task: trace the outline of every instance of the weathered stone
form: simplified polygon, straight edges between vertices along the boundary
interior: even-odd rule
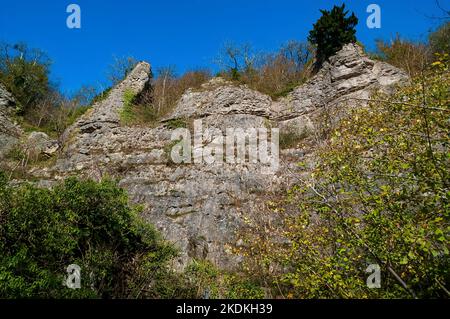
[[[295,180],[294,174],[304,174],[296,164],[301,158],[308,158],[308,151],[295,149],[282,152],[282,161],[279,171],[263,172],[261,163],[221,164],[188,164],[176,165],[169,161],[172,130],[168,128],[168,120],[183,119],[190,125],[192,120],[202,119],[203,128],[216,128],[224,133],[227,128],[260,128],[278,125],[282,132],[301,135],[314,128],[315,114],[332,105],[343,106],[354,97],[367,98],[376,89],[390,90],[394,85],[406,81],[407,77],[403,72],[386,64],[368,59],[358,46],[351,44],[346,46],[326,63],[321,71],[304,85],[297,88],[285,98],[278,101],[242,85],[238,86],[217,77],[203,85],[201,89],[186,91],[170,115],[157,128],[133,127],[121,127],[118,114],[123,105],[123,94],[127,89],[137,93],[149,85],[150,69],[148,64],[140,63],[124,81],[111,90],[107,98],[97,104],[65,133],[66,141],[63,156],[53,168],[53,176],[58,179],[71,175],[83,176],[99,179],[107,175],[119,179],[119,185],[127,189],[132,202],[145,205],[144,218],[155,225],[164,235],[181,249],[180,267],[186,265],[192,258],[207,259],[224,268],[239,266],[242,258],[233,254],[230,246],[243,244],[236,235],[247,218],[257,218],[265,209],[265,202],[271,194],[277,193]],[[210,140],[207,136],[201,140]]]
[[[11,93],[10,94],[4,86],[4,85],[0,83],[0,107],[5,108],[10,108],[15,106],[16,104],[16,103]]]
[[[167,120],[180,118],[205,117],[211,115],[224,115],[242,114],[259,116],[268,118],[272,115],[270,109],[272,102],[271,98],[259,92],[250,89],[246,86],[242,85],[238,86],[223,80],[214,79],[209,82],[199,91],[188,91],[184,94],[179,102],[177,107]],[[220,82],[221,86],[217,86]]]
[[[48,135],[42,132],[33,132],[28,136],[27,143],[27,149],[35,154],[42,154],[47,156],[51,156],[55,154],[60,148],[59,141],[51,139]]]
[[[363,52],[362,48],[355,44],[347,44],[334,56],[329,59],[329,62],[325,62],[319,73],[305,84],[296,89],[284,99],[277,104],[280,111],[277,117],[280,119],[289,119],[297,117],[301,115],[310,114],[316,110],[326,106],[332,105],[337,107],[349,104],[354,105],[361,104],[361,99],[367,99],[373,91],[380,90],[390,92],[396,85],[406,83],[409,79],[405,72],[390,65],[382,62],[370,60]]]
[[[19,139],[23,132],[18,125],[14,123],[11,119],[16,103],[12,96],[0,82],[0,159],[4,157],[8,153],[12,147],[18,143]]]
[[[278,126],[281,131],[286,134],[292,134],[296,136],[303,136],[307,135],[314,130],[314,125],[312,121],[308,116],[304,115],[295,118],[279,122],[279,126]]]

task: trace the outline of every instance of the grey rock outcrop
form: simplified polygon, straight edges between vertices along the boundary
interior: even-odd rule
[[[335,56],[331,57],[329,61],[325,62],[318,74],[305,84],[297,88],[285,98],[278,102],[275,107],[278,111],[277,118],[282,121],[282,120],[308,116],[326,106],[331,106],[338,107],[359,105],[364,104],[364,100],[368,99],[374,91],[380,90],[389,93],[397,85],[406,83],[409,79],[405,72],[386,63],[369,59],[363,52],[362,48],[355,44],[346,44]]]
[[[150,84],[150,65],[141,62],[124,81],[113,89],[105,100],[97,104],[65,133],[64,153],[53,168],[37,173],[44,184],[73,175],[100,178],[107,175],[117,178],[122,186],[127,189],[133,202],[143,204],[145,208],[143,216],[160,230],[168,240],[172,241],[181,249],[180,266],[186,265],[190,259],[207,259],[224,268],[235,267],[242,258],[232,253],[232,247],[240,243],[237,232],[248,218],[255,218],[266,210],[265,203],[270,196],[277,193],[292,182],[292,173],[297,173],[299,169],[295,164],[304,154],[303,150],[292,150],[280,153],[282,160],[278,171],[263,171],[261,163],[183,164],[175,164],[170,161],[171,133],[168,123],[172,120],[181,119],[187,123],[200,119],[204,128],[216,128],[224,132],[226,128],[259,128],[275,126],[288,133],[301,134],[314,129],[314,115],[327,105],[343,106],[354,98],[368,98],[373,90],[390,90],[394,85],[407,81],[407,76],[401,71],[389,65],[368,59],[357,45],[347,45],[312,79],[283,99],[276,101],[243,85],[238,86],[218,78],[213,79],[198,90],[188,90],[182,97],[171,114],[155,128],[137,127],[124,127],[120,125],[119,113],[124,103],[123,97],[126,89],[138,93]],[[201,141],[207,143],[212,140],[205,133]]]
[[[47,156],[51,156],[55,154],[59,150],[60,146],[58,141],[52,139],[46,134],[42,132],[32,132],[28,137],[26,146],[27,150],[37,155],[41,154]]]
[[[124,102],[124,94],[126,90],[129,90],[136,94],[143,90],[150,78],[150,64],[141,61],[128,76],[109,93],[106,99],[95,105],[92,111],[75,125],[82,133],[92,133],[98,130],[117,128],[120,124],[119,111]]]
[[[10,94],[4,86],[4,85],[0,83],[0,107],[13,107],[17,104],[16,103],[11,93]]]
[[[4,86],[0,82],[0,159],[18,142],[20,137],[23,133],[19,126],[11,120],[12,114],[13,114],[16,103],[12,95],[8,92]]]

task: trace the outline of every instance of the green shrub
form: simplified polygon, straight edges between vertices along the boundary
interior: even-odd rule
[[[167,264],[177,252],[169,245],[164,242],[152,226],[146,223],[138,217],[139,208],[129,206],[125,191],[117,187],[114,182],[106,180],[100,183],[70,179],[52,189],[40,189],[28,184],[14,189],[8,185],[5,177],[1,173],[0,178],[0,298],[93,298],[164,297],[164,288],[156,280],[170,280],[174,275],[167,269]],[[72,290],[62,285],[67,268],[71,263],[81,266],[81,289]],[[145,277],[138,275],[145,273]]]
[[[105,100],[109,95],[113,87],[110,87],[108,88],[102,92],[96,95],[92,100],[90,104],[93,105],[100,102]]]
[[[152,106],[138,103],[136,101],[137,96],[131,91],[127,90],[124,94],[124,105],[120,112],[120,118],[123,125],[131,126],[134,125],[154,125],[157,121],[159,117],[156,109]]]
[[[79,107],[78,107],[73,110],[68,114],[65,125],[67,127],[73,124],[92,107],[88,106],[81,106]]]

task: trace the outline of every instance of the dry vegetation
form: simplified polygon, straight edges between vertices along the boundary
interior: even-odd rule
[[[275,99],[285,95],[291,91],[297,86],[305,82],[312,74],[312,63],[314,52],[313,47],[306,43],[295,41],[290,41],[281,47],[278,52],[266,54],[256,54],[251,48],[249,44],[239,46],[232,44],[226,44],[223,49],[217,61],[222,70],[219,75],[229,80],[248,85],[251,88],[266,94]]]
[[[421,74],[429,64],[433,57],[431,53],[431,48],[425,44],[408,41],[401,38],[398,35],[388,43],[383,41],[377,41],[378,57],[387,62],[406,71],[410,77],[413,77]]]
[[[142,95],[141,104],[150,106],[154,109],[155,113],[158,117],[166,115],[175,105],[184,92],[188,89],[198,89],[200,86],[211,78],[211,74],[208,70],[204,69],[189,71],[178,78],[173,67],[165,67],[158,70],[158,75],[153,84],[152,90],[148,90]]]

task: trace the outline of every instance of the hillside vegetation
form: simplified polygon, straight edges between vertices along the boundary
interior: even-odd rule
[[[443,54],[423,76],[414,78],[411,84],[401,89],[393,96],[376,95],[372,98],[366,107],[355,109],[331,130],[331,138],[315,151],[316,161],[311,169],[309,179],[300,182],[288,192],[282,201],[270,203],[272,214],[284,216],[282,224],[269,223],[270,215],[246,229],[248,247],[239,251],[250,258],[247,267],[248,275],[263,279],[271,278],[273,295],[294,298],[449,298],[447,287],[449,281],[450,195],[449,182],[450,162],[449,151],[450,78],[448,54]],[[381,289],[368,289],[366,285],[366,268],[371,264],[379,264],[383,278]]]

